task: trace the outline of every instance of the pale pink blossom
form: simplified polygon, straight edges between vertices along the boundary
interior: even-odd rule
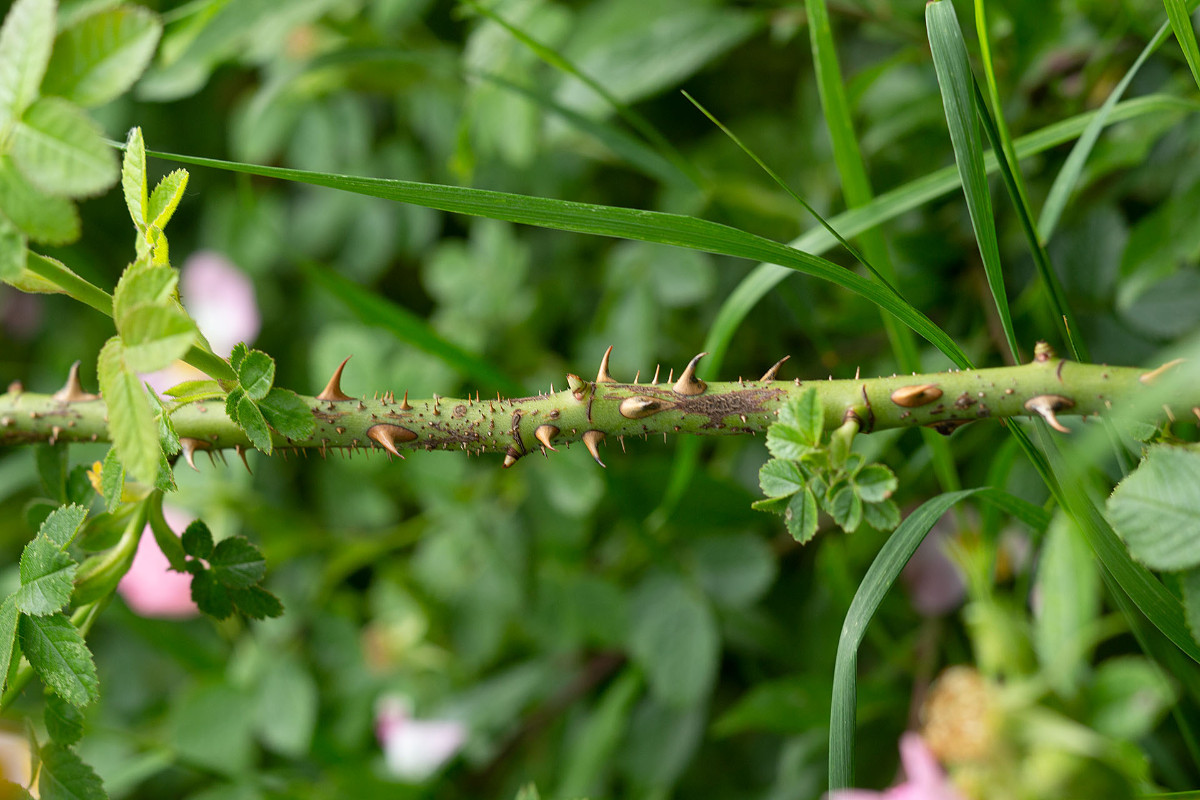
[[[261,315],[257,305],[253,283],[236,265],[223,255],[213,251],[198,251],[186,259],[180,270],[180,295],[182,303],[216,354],[226,358],[238,342],[253,342],[261,328]],[[180,360],[166,368],[141,376],[159,394],[182,381],[207,379],[205,374]]]
[[[966,592],[965,582],[960,568],[950,557],[947,552],[951,537],[950,530],[943,522],[938,522],[925,538],[901,573],[901,579],[908,590],[914,609],[923,616],[941,616],[957,608],[963,602]]]
[[[151,528],[147,525],[142,535],[131,567],[118,584],[118,592],[133,611],[143,617],[171,619],[179,619],[197,616],[199,611],[191,597],[191,574],[170,571],[169,562],[154,539]],[[181,530],[195,518],[169,506],[163,506],[164,517],[173,529]]]
[[[28,739],[26,735],[13,731],[0,729],[0,780],[5,780],[28,788],[31,778],[30,768],[31,764],[31,753]],[[0,783],[0,797],[4,796],[4,787]]]
[[[411,703],[406,697],[391,695],[381,699],[377,707],[376,722],[376,734],[383,750],[388,770],[393,776],[403,781],[414,783],[425,781],[453,758],[463,748],[468,732],[467,727],[461,722],[449,719],[416,719],[411,716]]]
[[[855,789],[832,791],[826,795],[826,800],[965,800],[949,781],[935,758],[919,735],[913,732],[907,732],[901,738],[899,746],[902,764],[906,778],[903,783],[880,792]]]

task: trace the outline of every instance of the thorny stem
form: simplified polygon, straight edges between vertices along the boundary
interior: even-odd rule
[[[1039,415],[1059,431],[1069,431],[1057,417],[1071,415],[1091,416],[1111,410],[1137,412],[1150,384],[1175,363],[1156,370],[1083,364],[1056,357],[1041,344],[1034,362],[1012,367],[854,380],[701,382],[694,377],[696,358],[675,385],[616,383],[608,373],[607,354],[595,382],[568,375],[569,389],[531,397],[498,399],[474,398],[397,399],[392,391],[369,399],[346,398],[338,386],[339,371],[320,395],[301,398],[310,408],[317,424],[311,437],[291,441],[275,433],[274,446],[285,450],[382,448],[398,455],[403,451],[444,449],[505,454],[505,467],[528,454],[581,441],[599,462],[597,446],[607,437],[669,434],[730,435],[765,432],[786,403],[815,386],[826,414],[826,430],[836,429],[853,416],[864,434],[880,429],[928,426],[946,435],[963,424],[982,419]],[[0,445],[45,442],[107,441],[106,408],[102,400],[68,401],[11,387],[0,398]],[[249,438],[226,416],[222,399],[185,404],[171,415],[190,463],[196,450],[248,449]],[[1168,414],[1200,415],[1200,387],[1189,381],[1173,398]]]

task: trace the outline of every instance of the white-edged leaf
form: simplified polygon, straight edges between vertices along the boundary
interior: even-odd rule
[[[105,143],[99,128],[80,108],[65,100],[55,97],[43,97],[31,105],[12,129],[12,157],[17,167],[30,182],[47,193],[71,197],[95,195],[105,190],[117,180],[119,173],[116,157]]]
[[[148,224],[160,230],[164,230],[183,196],[187,186],[189,174],[185,169],[176,169],[163,177],[155,188],[149,200],[149,207]]]

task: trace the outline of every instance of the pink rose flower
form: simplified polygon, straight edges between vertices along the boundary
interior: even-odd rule
[[[902,765],[906,776],[905,782],[881,792],[853,789],[832,791],[826,795],[826,800],[965,800],[947,779],[940,766],[919,735],[913,732],[906,732],[901,738],[899,745]]]
[[[962,605],[966,593],[965,581],[958,565],[953,562],[946,550],[951,533],[944,520],[938,522],[925,538],[901,573],[901,579],[908,590],[913,607],[920,614],[927,617],[942,616]]]
[[[388,771],[402,781],[415,783],[427,780],[458,753],[466,741],[468,730],[462,722],[448,719],[422,720],[411,717],[411,703],[408,698],[393,695],[382,698],[378,705],[376,717],[376,735],[383,749]]]
[[[160,549],[148,524],[143,532],[131,567],[118,584],[118,591],[129,607],[139,615],[152,618],[179,619],[197,616],[199,611],[191,597],[191,575],[172,571],[166,557]],[[173,529],[184,528],[195,518],[170,506],[164,506],[164,517]]]

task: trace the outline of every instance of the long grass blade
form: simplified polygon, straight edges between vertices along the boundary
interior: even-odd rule
[[[446,340],[431,329],[426,321],[404,308],[333,271],[309,262],[301,262],[301,268],[306,277],[341,302],[363,322],[390,331],[399,339],[441,360],[449,366],[481,383],[483,388],[491,387],[512,395],[521,395],[526,391],[521,384],[498,370],[485,360]]]
[[[1200,87],[1200,49],[1188,10],[1183,0],[1164,0],[1169,22],[1173,32],[1180,45],[1197,86]]]
[[[688,216],[592,204],[454,186],[307,171],[148,151],[148,155],[171,161],[337,189],[390,200],[411,203],[445,211],[568,231],[679,246],[719,254],[778,264],[829,281],[862,296],[891,313],[931,343],[962,368],[970,363],[958,344],[927,317],[887,287],[860,276],[829,261],[729,226]]]
[[[843,624],[839,640],[834,671],[829,740],[829,787],[831,791],[852,786],[854,774],[854,739],[857,695],[857,655],[868,624],[878,609],[882,601],[921,542],[940,517],[954,504],[979,490],[964,490],[934,497],[913,511],[893,533],[878,553],[859,586]]]
[[[982,260],[987,281],[1014,363],[1021,360],[1005,287],[979,128],[974,90],[974,80],[968,61],[965,46],[951,0],[937,0],[926,5],[926,19],[931,50],[941,92],[956,162],[961,176],[969,213]]]
[[[1068,304],[1060,281],[1051,264],[1045,245],[1034,224],[1032,210],[1016,156],[1011,136],[1002,109],[998,86],[992,60],[987,25],[985,0],[975,0],[975,19],[985,80],[994,115],[990,115],[976,85],[977,103],[984,128],[994,152],[1000,155],[999,168],[1030,249],[1038,273],[1046,290],[1056,326],[1075,359],[1081,361],[1090,361],[1090,355],[1085,345],[1078,335],[1079,327]]]

